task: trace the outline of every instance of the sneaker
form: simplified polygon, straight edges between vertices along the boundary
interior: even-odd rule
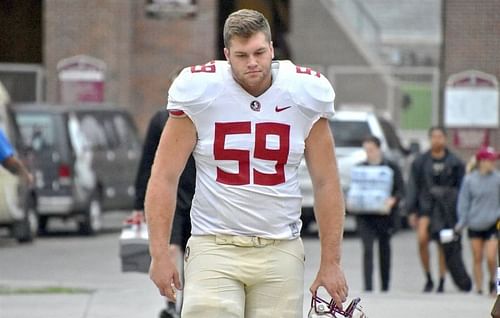
[[[424,287],[423,291],[424,293],[428,293],[432,291],[434,287],[433,281],[431,280],[427,280],[427,281]]]
[[[176,312],[175,308],[166,308],[162,310],[159,315],[159,318],[180,318],[180,315]]]

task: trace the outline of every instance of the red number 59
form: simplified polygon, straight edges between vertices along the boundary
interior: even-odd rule
[[[276,173],[263,173],[253,168],[253,183],[257,185],[277,185],[285,182],[285,177],[284,166],[287,162],[289,153],[290,126],[285,124],[265,122],[267,123],[256,123],[255,130],[254,158],[265,160],[276,161],[275,167]],[[230,185],[246,185],[250,183],[250,151],[241,149],[229,149],[225,148],[226,135],[245,134],[251,134],[251,122],[231,122],[229,123],[215,123],[214,159],[219,160],[230,160],[237,161],[239,170],[238,173],[230,173],[217,166],[217,176],[216,181],[222,183]],[[279,149],[270,149],[266,148],[266,137],[269,135],[275,135],[279,137]]]

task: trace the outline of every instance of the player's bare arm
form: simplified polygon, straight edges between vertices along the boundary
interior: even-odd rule
[[[196,142],[196,133],[194,125],[188,117],[176,118],[170,117],[167,122],[159,143],[147,188],[145,203],[145,209],[149,234],[150,253],[152,258],[150,269],[150,277],[157,287],[162,295],[172,300],[176,299],[172,284],[179,290],[181,287],[175,260],[169,252],[169,241],[176,202],[177,187],[180,176]]]
[[[306,141],[305,156],[307,164],[313,184],[315,203],[314,209],[317,222],[319,226],[319,233],[321,248],[321,258],[319,271],[310,289],[314,294],[320,286],[324,287],[338,305],[346,300],[348,293],[348,288],[344,274],[341,268],[341,243],[343,235],[344,214],[345,208],[339,180],[336,160],[334,150],[334,143],[327,119],[322,118],[315,123]]]

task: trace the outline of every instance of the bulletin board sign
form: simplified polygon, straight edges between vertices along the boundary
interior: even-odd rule
[[[472,127],[495,128],[499,126],[499,102],[498,104],[499,95],[498,90],[494,89],[460,88],[447,88],[445,95],[445,123],[447,127]]]
[[[455,74],[448,79],[445,92],[444,122],[447,127],[454,128],[499,128],[499,99],[498,82],[495,76],[482,72],[471,70]]]

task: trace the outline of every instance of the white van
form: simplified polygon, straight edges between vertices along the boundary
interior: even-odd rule
[[[362,147],[362,141],[366,136],[371,135],[378,137],[381,141],[381,148],[385,156],[389,159],[399,164],[404,175],[407,165],[407,155],[410,153],[403,147],[399,138],[390,122],[372,112],[360,111],[337,111],[334,117],[330,119],[330,127],[334,136],[335,142],[335,148],[337,159],[341,185],[345,196],[349,188],[350,182],[351,168],[356,165],[366,160],[366,155]],[[301,190],[303,198],[302,205],[302,213],[303,229],[306,231],[310,224],[314,219],[313,207],[314,203],[312,184],[304,161],[299,168],[299,178]],[[355,231],[355,226],[354,219],[350,217],[348,210],[345,227],[346,231]]]

